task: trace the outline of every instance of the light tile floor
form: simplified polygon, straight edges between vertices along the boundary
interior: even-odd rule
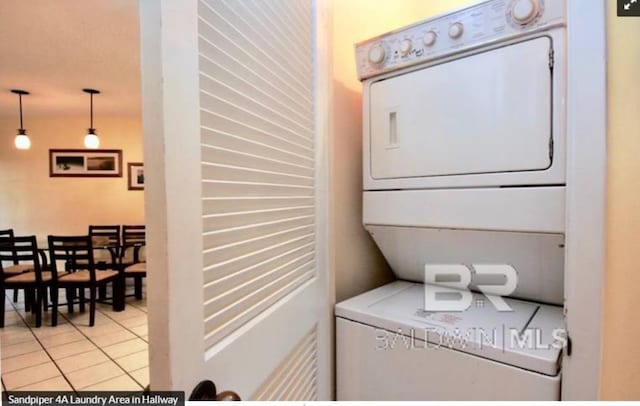
[[[99,304],[97,308],[95,327],[88,327],[88,304],[86,313],[79,313],[76,304],[74,314],[68,314],[66,307],[59,307],[58,326],[50,327],[50,312],[43,317],[43,327],[35,328],[35,317],[24,311],[24,304],[21,299],[15,304],[9,298],[13,293],[9,291],[5,303],[5,328],[0,330],[0,365],[2,390],[122,390],[142,390],[149,383],[148,356],[147,313],[146,301],[127,298],[126,310],[122,312],[113,312],[110,305]]]

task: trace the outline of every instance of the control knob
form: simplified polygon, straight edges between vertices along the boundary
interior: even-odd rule
[[[400,45],[400,49],[399,49],[402,56],[406,56],[407,55],[411,52],[413,45],[412,46],[412,41],[409,39],[405,39],[401,41]]]
[[[424,45],[429,47],[434,45],[435,41],[436,43],[437,36],[435,32],[433,31],[428,31],[424,36],[423,41]]]
[[[370,63],[377,65],[383,62],[385,58],[385,54],[386,54],[384,47],[381,45],[374,45],[369,49],[368,54],[368,58]]]
[[[463,24],[459,22],[453,23],[455,24],[450,25],[448,32],[450,38],[455,39],[459,38],[462,36],[464,29]]]
[[[517,23],[521,25],[525,25],[533,21],[538,15],[540,11],[540,6],[538,0],[514,0],[511,7],[511,16],[513,20]]]

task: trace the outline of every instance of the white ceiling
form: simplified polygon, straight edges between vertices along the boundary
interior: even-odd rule
[[[18,116],[18,98],[9,89],[16,88],[27,90],[32,94],[23,98],[25,122],[27,129],[29,116],[48,115],[89,115],[89,95],[82,92],[83,88],[97,88],[103,93],[94,97],[94,115],[137,115],[141,112],[138,0],[0,0],[0,117]]]

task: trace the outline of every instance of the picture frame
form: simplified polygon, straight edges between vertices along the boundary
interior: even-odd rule
[[[144,164],[141,162],[129,162],[127,166],[128,166],[128,190],[136,191],[140,191],[144,190]]]
[[[101,149],[49,149],[49,163],[50,177],[122,177],[122,150]]]

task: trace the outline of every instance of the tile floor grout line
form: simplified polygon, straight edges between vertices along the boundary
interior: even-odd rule
[[[90,385],[84,386],[83,388],[79,389],[81,391],[89,387],[90,387],[101,384],[102,383],[119,378],[126,375],[126,373],[124,374],[113,377],[97,382]],[[138,385],[140,384],[132,378],[131,379]]]
[[[22,370],[36,366],[39,366],[47,363],[50,361],[46,361],[41,363],[27,366],[23,367],[10,371],[6,372],[7,371],[2,371],[3,375],[11,374],[12,373],[22,371]],[[32,354],[33,352],[32,353],[20,354],[23,355]],[[4,359],[6,360],[7,359],[14,358],[12,357],[8,358]],[[52,361],[54,360],[49,360]]]
[[[145,339],[140,335],[135,332],[129,328],[120,323],[118,320],[111,317],[106,313],[105,313],[100,310],[101,313],[105,316],[113,321],[120,326],[128,331],[132,334],[139,338],[147,343],[147,347],[148,345],[148,340]],[[145,311],[145,315],[147,318],[147,322],[146,324],[148,328],[148,317],[146,312]]]
[[[146,367],[144,367],[131,371],[131,373],[132,373],[142,370],[146,368],[147,369],[149,368],[148,364]],[[139,381],[138,382],[136,378],[132,377],[132,379],[138,383],[138,384],[142,386],[142,385]]]
[[[74,387],[64,374],[49,352],[47,350],[40,340],[35,334],[31,327],[17,310],[17,308],[14,303],[10,302],[11,305],[14,309],[25,325],[31,332],[33,336],[51,360],[56,368],[58,369],[61,375],[69,385],[71,389],[75,392]],[[54,378],[50,377],[41,381],[31,383],[22,387],[35,384]],[[5,299],[6,301],[6,294]],[[26,315],[26,309],[25,312]]]
[[[68,321],[83,335],[105,355],[109,358],[109,360],[115,364],[130,378],[138,385],[139,385],[141,389],[145,388],[125,369],[117,362],[115,358],[113,358],[97,344],[87,335],[81,330],[69,319],[63,315],[63,317]],[[137,334],[130,330],[108,315],[101,310],[96,309],[96,313],[97,312],[110,319],[118,325],[124,329],[128,331],[137,337],[140,338]],[[109,345],[120,344],[118,343],[114,343]],[[147,352],[149,347],[147,342]],[[129,340],[125,340],[120,342],[130,341]],[[144,350],[140,351],[137,352],[146,351]],[[79,369],[80,372],[83,369]],[[87,386],[93,386],[92,384]],[[101,382],[106,382],[105,380]],[[96,385],[100,383],[99,381]],[[126,354],[129,355],[131,354]],[[122,375],[117,375],[120,376]],[[115,378],[110,378],[113,379]]]
[[[102,353],[110,360],[102,363],[113,362],[123,373],[123,374],[83,387],[84,388],[112,380],[126,375],[137,385],[144,390],[144,386],[135,378],[111,356],[103,350],[102,346],[99,345],[90,337],[71,319],[59,311],[58,315],[67,321],[69,325],[95,346]],[[21,320],[24,326],[28,328],[33,338],[35,338],[46,354],[60,372],[62,376],[72,389],[77,392],[83,388],[75,388],[60,367],[57,361],[51,355],[47,349],[36,335],[30,325],[26,323],[25,318],[19,313],[18,309],[13,303],[9,302],[16,314]],[[119,320],[109,316],[110,315],[99,309],[95,309],[101,314],[112,321],[121,328],[134,336],[131,340],[139,339],[147,345],[147,349],[133,352],[133,353],[124,355],[123,357],[129,356],[141,352],[148,351],[148,341],[139,334],[122,324]],[[139,311],[143,316],[147,317],[147,312],[132,303],[128,304]],[[81,355],[95,350],[95,349],[90,350],[60,358],[60,360],[75,356]],[[150,367],[147,365],[137,369],[133,372],[141,370]],[[41,381],[25,385],[27,386],[42,382]],[[80,371],[93,366],[80,369],[72,372]],[[122,342],[109,344],[112,345],[120,344]],[[123,342],[130,341],[125,339]],[[67,343],[60,345],[66,345]],[[109,347],[107,345],[103,347]]]
[[[148,354],[148,348],[149,346],[148,341],[145,340],[136,333],[120,323],[119,321],[111,317],[106,313],[101,310],[96,309],[106,317],[110,319],[120,326],[124,329],[128,331],[138,338],[145,342],[147,345],[147,349],[138,352],[147,351]],[[125,373],[144,390],[144,386],[139,383],[129,372],[125,370]],[[147,321],[146,325],[148,326],[148,317],[146,312],[144,312],[146,318],[147,316]],[[115,359],[112,360],[120,366]],[[111,360],[112,358],[108,354],[107,355]],[[135,305],[131,307],[137,308]],[[125,300],[125,307],[126,305],[126,298]],[[132,354],[128,354],[127,356]],[[148,368],[148,361],[147,366]]]
[[[113,379],[123,376],[126,374],[126,370],[125,373],[117,376],[108,378],[82,387],[82,388],[77,389],[79,390],[102,383],[106,382]],[[104,361],[100,363],[84,368],[74,371],[73,372],[73,373],[81,371],[90,368],[109,363],[114,363],[116,362],[110,359],[111,360]],[[124,368],[119,368],[122,369],[124,372]]]
[[[4,339],[13,337],[24,333],[26,332],[21,331],[17,331],[1,330],[0,333],[0,338]],[[13,327],[10,325],[6,326],[6,317],[5,320],[5,327],[2,328],[5,329]],[[8,313],[11,312],[16,313],[12,310],[8,311],[4,313]]]
[[[120,358],[128,357],[142,352],[147,352],[147,358],[148,360],[148,348],[146,349],[129,354],[126,355]],[[144,388],[131,374],[132,370],[131,372],[125,370],[126,374],[143,388]],[[147,361],[147,365],[143,367],[137,369],[135,370],[139,370],[144,368],[148,368],[148,361]],[[114,362],[119,365],[119,364],[117,360],[118,358],[117,358],[113,360],[115,361]]]
[[[50,377],[46,379],[36,382],[20,386],[13,389],[12,391],[19,391],[23,388],[30,387],[34,385],[40,384],[40,383],[57,378],[59,378],[57,376],[55,377]],[[73,392],[77,392],[76,391],[72,389]],[[64,378],[64,375],[61,376]],[[65,379],[67,382],[69,381]]]
[[[10,347],[16,346],[19,345],[23,345],[27,343],[29,341],[22,341],[22,342],[10,344],[4,346],[5,350]],[[37,351],[32,351],[25,353],[21,354],[13,355],[9,357],[3,358],[6,359],[12,358],[14,357],[28,354],[34,352],[38,351],[36,350]],[[33,333],[32,336],[34,336]]]
[[[102,347],[97,344],[88,336],[81,330],[69,319],[63,315],[63,317],[67,320],[82,334],[94,345],[113,363],[124,372],[124,374],[128,375],[136,384],[140,385],[143,390],[143,387],[120,365],[108,354],[104,351]],[[108,317],[106,314],[100,311],[100,313]],[[84,368],[77,371],[80,371],[87,368]],[[97,384],[103,382],[107,380],[96,383]],[[109,379],[113,379],[118,377],[114,377]],[[92,386],[91,384],[87,386]],[[98,309],[95,310],[98,312]],[[110,319],[114,321],[116,320]],[[124,328],[124,326],[120,326]],[[120,323],[115,322],[118,324]],[[118,343],[113,343],[116,344]],[[100,364],[95,364],[98,365]]]
[[[69,344],[74,343],[81,341],[82,341],[82,339],[78,339],[78,340],[71,341],[61,344],[54,345],[50,346],[47,347],[49,348],[54,348]],[[68,334],[66,333],[62,333],[62,334],[57,335],[59,336],[64,334]],[[44,337],[45,340],[51,337]],[[52,337],[56,337],[55,334],[54,336],[50,336]]]
[[[146,309],[146,304],[144,310],[143,308],[138,306],[134,303],[131,303],[130,305],[135,308],[145,313],[145,315],[149,312]],[[136,300],[138,300],[137,298]]]
[[[58,359],[59,360],[54,360],[54,362],[62,360],[65,360],[69,358],[76,357],[82,355],[87,354],[91,352],[95,351],[100,348],[97,348],[89,350],[74,354],[68,355],[65,356]],[[77,369],[79,370],[84,369],[86,368],[80,368],[82,369]],[[70,372],[76,372],[74,371],[76,370],[72,371]],[[92,344],[96,345],[93,343],[92,343]],[[91,366],[90,364],[89,368]]]
[[[34,332],[31,326],[27,323],[25,319],[20,313],[14,303],[10,300],[10,304],[13,308],[18,317],[22,320],[23,323],[29,330],[34,339],[36,340],[50,360],[55,366],[59,371],[61,375],[73,390],[73,387],[62,371],[46,348],[39,339]],[[22,387],[31,385],[46,381],[54,378],[48,378],[41,381],[30,383],[32,384],[24,385]],[[31,352],[19,355],[29,354],[37,351],[33,351]],[[27,312],[25,309],[25,315]],[[42,365],[41,363],[37,365]]]

